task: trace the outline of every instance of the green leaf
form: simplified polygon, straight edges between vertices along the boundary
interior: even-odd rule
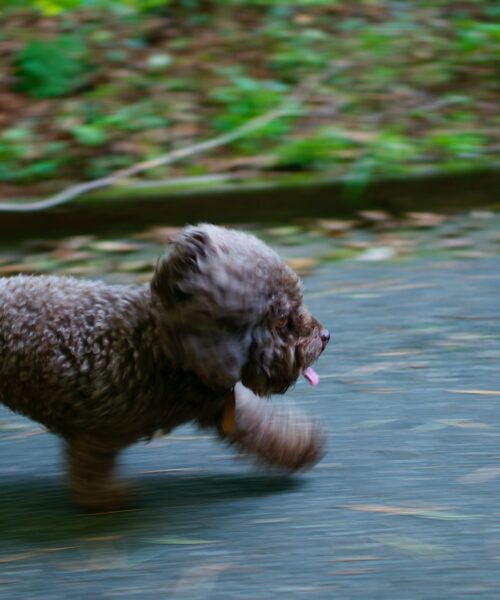
[[[72,128],[71,131],[72,135],[82,144],[90,146],[96,146],[104,144],[107,140],[107,135],[104,129],[98,127],[93,125],[83,125]]]
[[[18,89],[32,96],[40,98],[47,98],[67,95],[78,88],[84,80],[84,76],[90,73],[92,69],[86,48],[81,38],[75,35],[61,35],[48,40],[32,39],[15,55],[15,61]]]

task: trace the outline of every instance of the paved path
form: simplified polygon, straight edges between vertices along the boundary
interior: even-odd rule
[[[85,516],[70,508],[61,480],[57,441],[26,420],[0,411],[0,596],[1,600],[118,599],[267,600],[271,599],[423,599],[500,598],[500,257],[467,261],[410,259],[404,262],[367,264],[350,262],[319,267],[305,282],[310,306],[334,332],[332,342],[317,368],[323,379],[316,390],[301,382],[286,399],[321,419],[331,434],[329,454],[315,470],[290,480],[261,473],[234,457],[229,450],[189,428],[147,446],[136,446],[125,455],[125,472],[136,475],[143,490],[140,510],[112,515]]]

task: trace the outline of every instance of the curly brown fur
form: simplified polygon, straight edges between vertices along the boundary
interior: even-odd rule
[[[203,427],[213,427],[224,435],[220,425],[226,399],[239,381],[259,396],[284,392],[321,353],[328,340],[328,334],[303,306],[298,276],[271,249],[251,235],[211,225],[187,227],[174,243],[170,252],[159,261],[150,286],[116,286],[64,277],[17,277],[0,279],[0,402],[37,421],[62,437],[67,447],[70,484],[77,501],[85,507],[110,509],[126,503],[126,491],[113,479],[114,462],[121,449],[141,439],[147,439],[160,429],[166,432],[183,423],[194,422]],[[275,460],[268,449],[293,438],[298,428],[288,428],[289,437],[274,417],[269,419],[263,403],[253,394],[255,405],[251,419],[260,426],[239,428],[240,445],[268,462],[296,469],[318,458],[320,444],[310,441],[317,436],[310,427],[305,436],[318,452],[299,451],[295,459]],[[250,415],[248,398],[242,411]]]

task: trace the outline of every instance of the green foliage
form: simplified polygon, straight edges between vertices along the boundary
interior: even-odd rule
[[[466,4],[445,0],[414,3],[362,0],[354,3],[343,0],[37,0],[0,0],[1,7],[36,8],[38,12],[19,12],[3,20],[0,42],[8,42],[0,58],[0,71],[6,73],[6,110],[11,127],[0,134],[0,180],[23,181],[57,177],[64,179],[101,176],[114,169],[218,133],[226,133],[279,106],[292,103],[297,90],[308,89],[295,117],[279,118],[216,153],[218,157],[246,165],[265,163],[283,170],[313,170],[358,176],[362,183],[377,174],[404,173],[433,163],[441,167],[492,164],[499,148],[494,105],[498,94],[498,57],[500,53],[499,9],[495,0],[472,0]],[[198,156],[177,166],[175,174],[206,173],[215,167],[211,161]],[[24,98],[16,102],[16,90],[45,102]],[[151,177],[168,177],[167,171],[150,173]],[[161,7],[161,18],[147,12]]]
[[[81,0],[35,0],[34,5],[44,13],[49,15],[58,13],[64,10],[79,8],[82,4]]]
[[[266,80],[259,80],[243,75],[231,76],[230,85],[214,89],[210,95],[213,101],[224,108],[224,114],[214,119],[214,126],[220,131],[225,132],[238,126],[255,116],[276,107],[282,99],[284,94],[287,90],[287,86],[279,82]]]
[[[303,169],[310,169],[331,168],[332,165],[343,160],[343,153],[352,149],[354,144],[343,135],[329,128],[323,128],[311,136],[297,139],[281,145],[277,148],[278,164],[284,166]]]
[[[64,96],[79,88],[85,81],[87,75],[92,71],[85,45],[80,37],[73,35],[61,35],[49,40],[31,40],[18,52],[15,58],[17,73],[18,89],[38,98],[46,98]]]
[[[418,146],[406,136],[397,132],[392,132],[390,130],[379,135],[367,146],[365,156],[375,172],[381,172],[390,174],[404,172],[407,165],[419,156],[420,150]]]
[[[147,99],[145,102],[123,107],[114,111],[108,115],[103,115],[94,122],[94,126],[113,128],[127,132],[136,132],[164,127],[169,124],[169,120],[162,116],[156,114],[157,107]]]
[[[134,105],[117,108],[108,114],[102,114],[98,107],[94,106],[84,115],[85,121],[75,125],[71,124],[67,129],[77,142],[85,146],[101,146],[107,143],[117,131],[132,133],[165,127],[169,124],[169,120],[156,113],[159,107],[155,106],[154,102],[149,99]]]
[[[309,28],[302,30],[295,35],[290,35],[290,31],[283,27],[276,24],[266,29],[266,34],[278,41],[277,49],[270,58],[270,65],[277,72],[296,79],[298,69],[323,69],[329,60],[333,52],[332,38],[318,28]]]
[[[468,54],[477,54],[479,59],[489,59],[489,55],[495,54],[497,59],[500,51],[500,23],[492,23],[478,22],[470,20],[466,20],[457,22],[456,37],[456,45],[461,52]]]
[[[292,0],[294,1],[285,0],[229,0],[228,4],[246,5],[251,4],[258,6],[280,7],[291,8],[296,7],[333,6],[339,3],[339,0]]]
[[[0,136],[0,181],[27,181],[39,178],[45,178],[55,176],[68,157],[64,155],[65,143],[48,143],[39,147],[30,129],[18,127],[5,130]]]
[[[32,137],[30,129],[20,127],[6,129],[0,136],[0,165],[2,161],[9,161],[26,158],[29,154],[32,142]]]
[[[356,160],[351,165],[349,171],[350,180],[346,184],[344,194],[353,201],[359,199],[372,178],[377,175],[383,175],[387,176],[404,174],[409,171],[409,163],[418,157],[420,152],[419,147],[402,134],[389,131],[381,134],[367,144]]]
[[[220,109],[217,114],[212,120],[212,124],[215,130],[222,133],[232,130],[242,125],[251,119],[275,108],[282,102],[288,89],[286,85],[280,82],[271,80],[259,80],[245,75],[230,73],[230,85],[214,89],[209,96],[212,101]],[[286,119],[277,119],[241,140],[233,144],[243,152],[252,152],[257,150],[260,146],[259,142],[272,139],[277,139],[285,134],[290,129]]]
[[[455,131],[442,131],[429,137],[428,144],[430,148],[440,151],[449,157],[462,158],[471,158],[475,156],[481,155],[486,143],[485,137],[479,133],[475,132],[459,130]]]
[[[100,178],[115,170],[130,166],[134,162],[132,157],[123,155],[100,155],[91,159],[88,166],[85,170],[85,175],[91,178]]]
[[[4,10],[19,8],[33,8],[46,15],[52,16],[63,12],[82,8],[105,9],[116,11],[130,10],[136,12],[143,12],[163,7],[168,4],[169,0],[2,0]]]
[[[80,144],[91,146],[98,146],[104,144],[108,138],[104,129],[96,125],[90,125],[84,124],[72,128],[71,133]]]

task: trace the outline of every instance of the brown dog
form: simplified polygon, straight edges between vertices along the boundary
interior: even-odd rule
[[[150,286],[115,286],[63,277],[17,277],[0,279],[0,401],[15,411],[36,420],[64,438],[67,449],[71,488],[79,505],[98,511],[122,507],[127,501],[126,489],[112,478],[118,451],[137,441],[188,422],[215,428],[220,435],[267,463],[294,470],[313,464],[320,456],[323,438],[315,427],[293,414],[278,416],[261,397],[285,392],[302,373],[313,385],[318,378],[310,365],[319,357],[330,335],[303,307],[298,277],[270,248],[249,234],[209,225],[186,228],[173,244],[171,252],[159,261]]]

